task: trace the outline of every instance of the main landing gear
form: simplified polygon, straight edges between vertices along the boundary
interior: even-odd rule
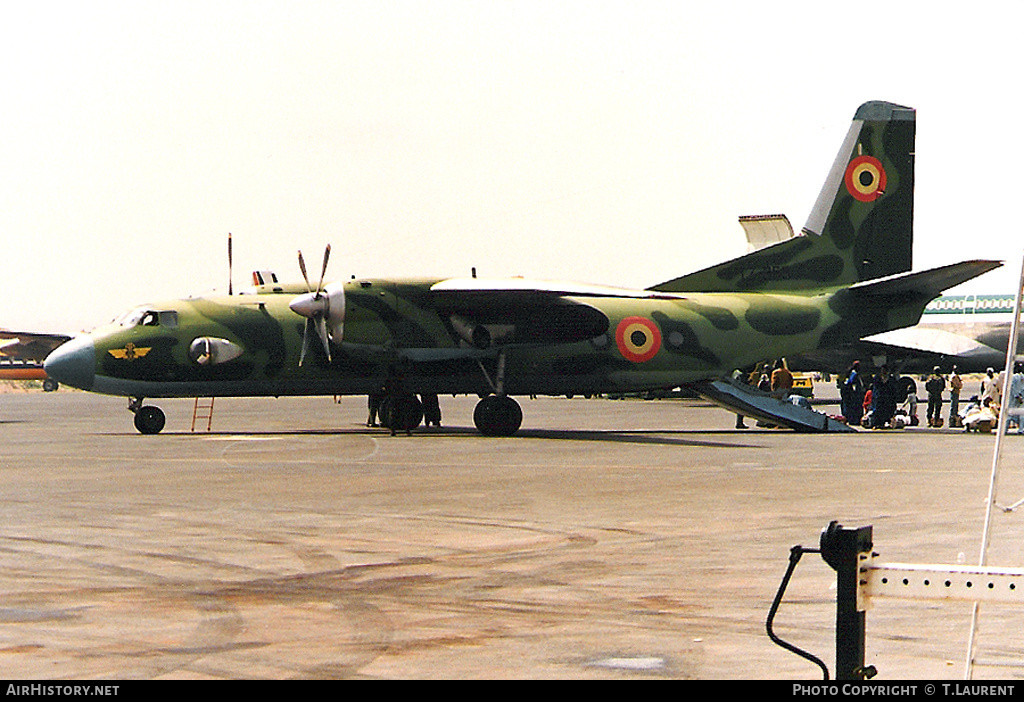
[[[521,407],[514,399],[506,395],[493,394],[481,399],[474,411],[474,422],[478,430],[485,436],[510,436],[516,433],[521,425],[523,416]]]
[[[488,436],[511,436],[520,428],[523,416],[520,406],[514,399],[504,395],[493,394],[482,398],[476,406],[474,413],[474,424],[481,434]],[[415,395],[403,395],[393,398],[386,397],[380,402],[379,413],[381,425],[395,432],[408,432],[420,426],[424,418],[423,406]],[[156,409],[145,406],[142,410]]]
[[[493,381],[482,362],[478,361],[479,366],[494,393],[482,398],[474,410],[474,422],[478,430],[485,436],[511,436],[517,432],[521,425],[523,416],[521,407],[515,400],[505,394],[503,390],[505,370],[505,351],[501,350],[498,355],[496,373]]]
[[[379,413],[381,425],[392,430],[408,432],[419,426],[423,419],[423,411],[421,402],[413,395],[402,395],[394,398],[386,397],[380,402]],[[394,401],[394,408],[391,407]]]
[[[510,436],[516,433],[521,426],[523,415],[519,405],[513,398],[503,395],[492,394],[480,399],[474,411],[474,424],[481,434],[488,436]],[[414,395],[385,398],[381,403],[379,411],[382,426],[393,431],[409,432],[420,425],[424,417],[422,405]],[[151,407],[145,407],[141,410],[156,409]],[[394,410],[391,406],[393,400],[395,404]]]
[[[143,406],[144,398],[133,398],[129,400],[128,409],[135,414],[134,420],[134,424],[137,430],[143,434],[157,434],[165,427],[166,419],[164,412],[156,406]]]

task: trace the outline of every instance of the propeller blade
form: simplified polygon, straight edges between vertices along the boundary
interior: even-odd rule
[[[301,367],[314,344],[313,335],[319,336],[328,364],[332,361],[327,321],[332,296],[324,294],[324,282],[332,246],[328,243],[325,249],[320,279],[314,292],[310,282],[302,251],[298,251],[299,266],[308,292],[295,298],[289,303],[289,307],[297,314],[306,317],[299,363]],[[340,316],[338,322],[344,317],[344,299],[342,293],[338,303]]]
[[[313,343],[313,335],[319,336],[324,352],[328,362],[332,362],[329,340],[327,332],[326,320],[322,314],[317,314],[307,319],[304,330],[302,347],[299,362],[299,366],[303,365],[306,357],[311,351]]]
[[[326,357],[329,363],[332,361],[325,317],[321,313],[315,320],[317,332],[321,340]]]
[[[300,368],[303,364],[310,347],[310,326],[312,323],[312,319],[307,319],[304,329],[302,347],[299,362]]]
[[[312,292],[303,256],[301,250],[298,250],[298,256],[299,266],[303,277],[305,281],[308,292]]]
[[[233,294],[233,268],[232,245],[232,236],[230,232],[228,235],[228,247],[227,254],[228,252],[229,275],[229,290],[228,288],[229,296]]]
[[[322,270],[319,283],[317,289],[318,295],[323,289],[323,284],[328,264],[329,257],[331,252],[331,248],[330,244],[327,244],[325,249]]]

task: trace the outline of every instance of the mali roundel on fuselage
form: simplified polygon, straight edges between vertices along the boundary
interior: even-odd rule
[[[638,316],[631,316],[623,319],[617,326],[615,334],[617,345],[621,353],[626,359],[636,363],[646,362],[655,356],[661,347],[662,337],[659,327],[652,321],[646,318]]]

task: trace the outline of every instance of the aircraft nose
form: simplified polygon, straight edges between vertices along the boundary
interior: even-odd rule
[[[44,362],[44,368],[48,376],[61,383],[84,390],[91,390],[95,379],[95,346],[91,338],[84,336],[71,339],[58,347],[48,355]]]

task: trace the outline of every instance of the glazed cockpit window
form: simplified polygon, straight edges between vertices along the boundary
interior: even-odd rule
[[[115,320],[115,323],[123,327],[131,327],[137,325],[142,317],[147,312],[147,308],[136,308],[125,313]]]
[[[175,311],[161,311],[158,313],[159,319],[159,323],[160,325],[170,329],[174,329],[178,327],[178,313]]]
[[[158,311],[147,308],[137,308],[123,315],[114,322],[123,327],[146,326],[162,326],[173,329],[178,327],[178,313],[172,310],[168,311]]]

